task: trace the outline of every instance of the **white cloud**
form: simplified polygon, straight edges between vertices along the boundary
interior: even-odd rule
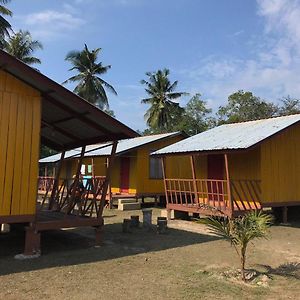
[[[206,98],[215,99],[212,107],[216,108],[227,100],[228,95],[240,89],[253,91],[257,95],[270,100],[275,101],[283,96],[289,95],[300,98],[300,81],[299,77],[300,71],[300,0],[257,0],[258,10],[258,16],[263,18],[265,31],[254,42],[248,43],[255,58],[241,60],[234,57],[227,57],[223,56],[217,57],[211,56],[201,61],[196,68],[185,72]]]
[[[43,40],[48,39],[52,40],[58,38],[66,36],[71,32],[81,27],[85,22],[82,18],[76,17],[69,7],[64,4],[64,11],[48,10],[41,11],[36,13],[29,14],[24,16],[16,16],[16,19],[20,22],[22,22],[22,27],[28,28],[31,32],[35,38],[41,39]]]

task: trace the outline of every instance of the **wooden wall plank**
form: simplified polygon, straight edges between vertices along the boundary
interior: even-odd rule
[[[29,214],[34,214],[36,210],[37,185],[38,175],[38,165],[40,146],[40,137],[41,115],[41,111],[40,98],[36,97],[32,98],[33,102],[33,113],[32,117],[33,121],[32,132],[32,137],[31,156],[30,177],[29,188],[27,212]]]
[[[7,147],[6,164],[5,178],[4,191],[4,204],[3,211],[4,215],[10,215],[12,197],[13,179],[15,151],[16,136],[17,126],[17,101],[16,103],[15,98],[10,95],[9,94],[10,102],[9,116],[8,135]]]
[[[296,124],[285,131],[262,144],[262,150],[261,148],[262,158],[262,198],[264,203],[273,202],[296,202],[300,201],[300,179],[299,175],[300,169],[300,155],[299,157],[300,149],[300,125]]]
[[[23,148],[22,172],[22,199],[20,208],[26,215],[28,212],[28,208],[27,202],[28,204],[29,191],[30,175],[31,155],[31,151],[32,139],[31,141],[32,133],[32,125],[33,121],[32,116],[32,105],[33,107],[32,101],[29,101],[29,99],[25,99],[25,104],[26,102],[25,109],[25,115],[24,117],[26,125],[26,130],[24,131]]]
[[[35,214],[37,185],[38,167],[40,140],[41,109],[41,98],[39,92],[28,86],[4,71],[0,71],[0,138],[1,142],[0,153],[0,216]]]
[[[11,208],[11,215],[16,215],[24,213],[21,208],[22,204],[21,198],[24,202],[28,199],[23,199],[22,196],[23,192],[22,187],[23,187],[22,168],[23,153],[24,147],[23,149],[24,143],[24,133],[26,124],[25,123],[25,113],[26,103],[25,99],[22,99],[22,96],[14,94],[14,97],[12,97],[12,101],[16,101],[18,105],[17,114],[17,128],[16,133],[15,154],[14,167],[13,180],[13,184],[12,195],[13,193]]]

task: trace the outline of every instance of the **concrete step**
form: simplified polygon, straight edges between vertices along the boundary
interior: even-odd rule
[[[119,199],[118,200],[118,204],[135,203],[138,201],[134,198],[121,198]]]
[[[124,211],[127,210],[137,210],[141,209],[141,204],[136,202],[134,203],[122,203],[118,204],[118,210]]]

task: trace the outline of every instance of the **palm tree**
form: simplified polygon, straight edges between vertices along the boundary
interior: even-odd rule
[[[200,220],[199,222],[205,224],[210,228],[211,232],[215,234],[220,237],[224,238],[229,241],[236,251],[240,259],[241,267],[242,280],[246,282],[245,271],[246,255],[247,247],[250,241],[261,238],[266,238],[268,233],[268,229],[271,225],[273,219],[272,216],[265,214],[260,211],[252,211],[241,217],[233,219],[226,219],[222,220],[214,218],[209,218]]]
[[[0,43],[0,48],[3,49],[5,42],[5,37],[10,35],[10,31],[12,31],[11,26],[11,24],[2,16],[12,16],[12,12],[7,8],[3,5],[1,5],[2,4],[6,4],[10,2],[12,0],[0,0]]]
[[[32,56],[33,52],[44,47],[42,45],[38,40],[33,40],[31,35],[29,31],[23,31],[21,30],[9,38],[7,42],[5,42],[4,50],[13,56],[14,56],[25,63],[29,65],[35,64],[39,64],[41,63],[40,59],[36,58],[37,57]]]
[[[80,96],[93,104],[97,105],[100,109],[109,108],[108,99],[104,87],[116,95],[118,94],[113,87],[108,83],[98,76],[106,73],[111,67],[110,65],[104,66],[103,67],[102,62],[97,62],[98,58],[101,48],[97,48],[90,51],[85,43],[85,48],[81,51],[72,51],[67,54],[65,60],[70,62],[73,66],[69,71],[75,70],[79,73],[69,78],[62,83],[65,84],[71,82],[78,82],[78,84],[73,91]]]
[[[161,131],[167,131],[181,114],[183,110],[178,103],[173,101],[184,95],[187,95],[187,93],[181,92],[174,92],[177,86],[178,81],[171,83],[168,77],[171,72],[167,69],[163,69],[156,72],[147,72],[148,80],[141,80],[141,84],[146,85],[145,91],[150,97],[142,100],[141,102],[145,104],[150,104],[150,107],[145,114],[145,118],[148,126],[153,129],[158,129]]]

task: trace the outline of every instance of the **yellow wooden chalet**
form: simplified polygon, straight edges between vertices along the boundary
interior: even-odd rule
[[[130,197],[139,198],[152,197],[158,200],[158,198],[165,195],[164,190],[163,173],[160,158],[150,157],[150,153],[157,150],[186,138],[186,135],[180,132],[143,136],[119,141],[117,146],[114,164],[112,171],[110,188],[107,199],[111,201],[118,198]],[[81,174],[86,178],[101,178],[105,175],[109,161],[112,146],[109,144],[98,144],[88,146],[85,153],[81,170]],[[72,177],[75,172],[79,154],[82,148],[77,148],[65,153],[65,160],[62,167],[61,178],[72,182]],[[57,154],[39,160],[44,170],[52,170],[51,165],[57,165],[61,154]],[[170,173],[174,174],[183,166],[189,171],[185,164],[181,164],[177,158],[170,157],[168,165]],[[47,187],[51,187],[52,176],[40,176],[40,189],[45,192]]]
[[[94,197],[88,202],[76,202],[75,195],[78,184],[81,165],[81,159],[77,165],[72,191],[63,194],[58,189],[58,177],[54,178],[54,185],[49,202],[42,207],[37,207],[37,187],[39,154],[41,145],[45,145],[58,151],[63,151],[62,160],[66,151],[78,146],[82,147],[82,157],[85,150],[85,145],[98,142],[114,141],[124,138],[139,136],[137,133],[39,72],[6,53],[0,49],[0,158],[0,223],[27,223],[25,254],[31,254],[40,250],[40,231],[44,230],[68,227],[85,226],[96,226],[98,241],[103,222],[102,215],[103,203]],[[90,190],[105,197],[109,179],[109,168],[101,185],[91,182]],[[112,142],[113,146],[110,155],[114,156],[117,142]]]
[[[190,165],[190,172],[188,176],[183,174],[176,177],[168,172],[168,161],[164,162],[166,167],[164,180],[168,208],[180,211],[186,211],[211,215],[225,215],[230,217],[239,215],[251,210],[260,209],[264,207],[279,207],[283,208],[285,220],[287,215],[287,207],[300,205],[300,114],[254,121],[219,126],[164,148],[154,153],[155,157],[167,158],[172,157],[186,157],[185,163]]]

